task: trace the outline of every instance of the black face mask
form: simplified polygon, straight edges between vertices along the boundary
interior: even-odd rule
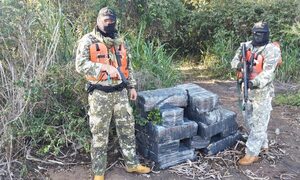
[[[103,27],[103,30],[106,32],[104,33],[112,34],[110,33],[115,33],[116,32],[115,25],[117,24],[113,23],[112,24],[108,24],[108,25]]]
[[[253,46],[261,46],[265,45],[269,43],[269,32],[253,32],[252,42]]]
[[[106,26],[102,26],[103,30],[101,30],[98,26],[98,29],[100,32],[102,36],[107,37],[114,38],[115,34],[117,31],[115,27],[115,23],[111,23],[113,24],[109,24]]]

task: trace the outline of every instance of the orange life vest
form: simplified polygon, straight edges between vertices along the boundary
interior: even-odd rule
[[[254,53],[254,60],[252,70],[250,74],[250,80],[252,80],[259,74],[263,71],[263,67],[264,57],[260,54]],[[246,61],[249,62],[251,61],[251,57],[252,53],[250,49],[249,48],[246,52]],[[237,73],[238,80],[239,79],[243,78],[243,73],[239,71]],[[282,59],[280,56],[280,58],[277,62],[277,67],[279,67],[282,63]],[[274,45],[280,48],[280,46],[279,42],[273,42]]]
[[[250,74],[250,80],[253,80],[258,74],[262,72],[263,68],[263,64],[264,58],[261,54],[254,53],[254,60],[252,70]],[[249,63],[250,62],[252,53],[251,50],[247,50],[246,55],[246,59]]]
[[[89,49],[90,51],[90,61],[97,63],[108,64],[113,66],[117,68],[119,66],[118,65],[117,61],[112,61],[109,56],[109,51],[119,57],[116,57],[120,59],[121,63],[120,69],[121,71],[124,75],[127,80],[129,75],[128,67],[127,54],[124,44],[122,44],[116,49],[116,53],[114,48],[108,49],[105,45],[104,43],[94,43],[96,44],[92,44]],[[88,80],[95,81],[104,81],[108,79],[107,74],[106,72],[101,72],[99,76],[98,77],[90,76],[86,76],[87,81]]]

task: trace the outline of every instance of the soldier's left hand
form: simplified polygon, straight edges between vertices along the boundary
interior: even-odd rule
[[[240,61],[237,65],[237,71],[242,71],[243,67],[243,63],[241,62]]]
[[[131,90],[130,88],[130,100],[134,100],[134,102],[137,98],[137,93],[135,89],[136,88],[132,88]]]

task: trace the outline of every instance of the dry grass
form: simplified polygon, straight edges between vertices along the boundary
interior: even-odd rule
[[[19,26],[19,31],[17,34],[17,38],[0,36],[0,41],[7,47],[1,51],[5,55],[12,51],[7,44],[7,39],[15,39],[18,46],[14,52],[18,53],[18,58],[16,59],[12,56],[5,56],[4,60],[0,62],[0,73],[1,77],[0,80],[1,84],[0,103],[0,117],[1,121],[0,128],[0,157],[2,157],[0,160],[0,176],[3,174],[13,180],[13,174],[11,168],[12,164],[18,162],[15,158],[15,155],[21,151],[26,149],[26,145],[14,138],[12,130],[10,125],[17,121],[19,125],[25,130],[26,128],[21,118],[24,112],[31,109],[34,105],[29,103],[30,94],[32,93],[30,88],[34,83],[38,83],[49,66],[54,62],[56,50],[59,40],[59,32],[60,22],[58,22],[52,34],[51,42],[48,43],[48,47],[45,51],[45,55],[41,55],[38,49],[39,41],[30,37],[24,33],[23,28]]]
[[[224,151],[212,156],[205,156],[199,153],[196,161],[189,161],[189,160],[185,163],[175,166],[171,167],[169,171],[171,172],[190,179],[221,179],[228,178],[233,176],[229,170],[235,169],[233,170],[245,175],[249,179],[261,180],[270,179],[268,176],[262,177],[248,169],[244,170],[240,168],[237,164],[238,159],[242,157],[244,149],[244,142],[238,141],[234,148]],[[270,143],[270,151],[266,153],[261,153],[262,159],[272,165],[275,165],[278,161],[280,159],[285,155],[284,145],[279,145],[274,141]],[[296,174],[282,174],[282,179],[292,177],[296,177]]]

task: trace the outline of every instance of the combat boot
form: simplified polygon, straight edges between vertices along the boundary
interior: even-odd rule
[[[97,175],[95,177],[94,175],[94,180],[104,180],[104,175],[101,176]]]
[[[239,164],[242,165],[249,165],[257,161],[258,161],[259,158],[256,156],[251,156],[246,154],[243,158],[238,161]]]
[[[127,167],[126,170],[127,172],[132,173],[134,172],[142,174],[146,174],[150,172],[151,171],[150,168],[149,168],[145,166],[141,166],[143,165],[139,164],[135,166],[130,168]]]

